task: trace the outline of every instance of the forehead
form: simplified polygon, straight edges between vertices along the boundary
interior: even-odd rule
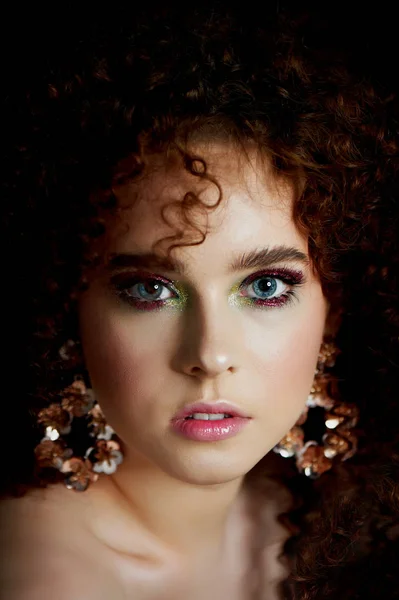
[[[171,255],[187,261],[212,257],[212,261],[219,262],[230,252],[251,250],[259,246],[291,246],[307,254],[307,241],[297,228],[292,216],[294,198],[297,191],[294,184],[276,178],[267,159],[254,149],[241,150],[235,146],[224,143],[206,143],[191,149],[191,153],[205,160],[207,177],[199,177],[189,173],[176,153],[151,155],[148,159],[145,172],[139,181],[124,185],[114,190],[120,207],[119,224],[114,226],[107,253],[139,252],[144,253],[153,251],[154,245],[164,240],[159,247],[162,255],[172,243],[171,239],[178,231],[184,235],[177,242],[201,240],[200,232],[206,233],[206,239],[201,245],[175,248]],[[185,202],[195,196],[200,202],[194,201],[189,211],[189,221],[185,220],[183,210]],[[216,208],[212,208],[221,197],[220,203]]]

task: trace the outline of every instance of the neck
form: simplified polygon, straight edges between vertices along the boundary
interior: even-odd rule
[[[170,549],[180,555],[187,556],[197,555],[202,552],[206,554],[222,549],[229,529],[229,523],[239,509],[243,478],[215,485],[199,485],[181,481],[164,472],[156,466],[136,457],[125,456],[125,460],[112,476],[107,476],[107,488],[113,499],[133,517],[134,521],[147,536],[162,546]]]

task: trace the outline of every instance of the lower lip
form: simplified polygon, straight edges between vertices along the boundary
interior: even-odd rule
[[[249,421],[249,418],[232,417],[227,419],[211,420],[187,419],[177,419],[172,422],[172,428],[179,434],[189,439],[197,441],[217,441],[227,439],[236,435],[242,430]]]

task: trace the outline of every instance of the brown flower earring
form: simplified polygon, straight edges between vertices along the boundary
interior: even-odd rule
[[[100,473],[110,474],[116,471],[117,467],[123,460],[123,455],[114,430],[107,424],[101,408],[95,399],[93,391],[87,387],[81,375],[75,375],[73,382],[60,393],[60,401],[51,404],[47,407],[40,410],[37,416],[38,426],[43,430],[44,436],[35,448],[36,465],[39,472],[47,468],[53,468],[64,474],[64,483],[68,489],[72,489],[76,491],[85,491],[90,484],[98,479]],[[87,448],[75,454],[66,438],[73,434],[74,427],[79,420],[84,426],[84,430],[88,438]],[[73,360],[76,345],[72,340],[68,340],[58,351],[63,360]]]
[[[352,457],[357,452],[357,438],[350,430],[357,425],[359,417],[359,409],[355,404],[337,402],[329,396],[329,385],[332,377],[325,370],[334,366],[338,351],[333,341],[324,341],[321,347],[316,368],[314,381],[303,412],[293,427],[272,450],[285,458],[295,457],[297,470],[312,479],[316,479],[333,466],[333,459],[338,456],[342,462]],[[327,430],[322,439],[322,446],[312,439],[304,443],[304,432],[301,426],[307,421],[309,408],[321,407],[325,409],[324,422]]]

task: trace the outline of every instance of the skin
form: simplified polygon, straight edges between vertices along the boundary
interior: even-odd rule
[[[287,268],[302,273],[303,282],[295,287],[280,283],[280,290],[294,289],[296,298],[281,306],[256,307],[245,302],[240,293],[260,297],[250,284],[242,293],[237,286],[260,268],[228,273],[228,265],[235,254],[280,245],[292,246],[308,256],[307,241],[291,219],[295,187],[276,180],[264,159],[251,147],[246,154],[225,143],[201,144],[193,147],[206,159],[208,170],[221,186],[223,199],[219,207],[207,215],[197,213],[196,224],[203,228],[207,225],[207,237],[201,245],[174,249],[171,254],[184,262],[186,272],[184,276],[159,268],[147,271],[150,277],[160,276],[175,284],[183,301],[156,310],[140,311],[121,299],[110,282],[111,274],[105,270],[94,277],[91,286],[80,297],[79,310],[82,345],[93,389],[108,421],[124,443],[125,460],[114,475],[102,478],[106,496],[123,496],[130,519],[138,527],[152,548],[163,549],[182,557],[196,557],[222,547],[226,536],[226,525],[240,495],[244,476],[293,426],[301,413],[311,387],[327,314],[327,303],[318,280],[309,262],[287,261],[273,265],[273,269]],[[105,251],[110,254],[151,252],[156,242],[176,231],[162,219],[161,210],[190,190],[200,194],[203,202],[214,203],[217,195],[215,186],[190,175],[171,152],[168,157],[160,154],[148,156],[148,174],[138,182],[115,189],[123,217],[109,229]],[[194,442],[176,434],[170,427],[170,420],[178,410],[199,398],[210,402],[221,398],[231,402],[251,417],[247,426],[235,437],[217,442]],[[174,292],[163,287],[162,298],[174,297]],[[115,274],[133,275],[135,269],[125,268]],[[128,292],[146,301],[137,289],[137,285]]]

